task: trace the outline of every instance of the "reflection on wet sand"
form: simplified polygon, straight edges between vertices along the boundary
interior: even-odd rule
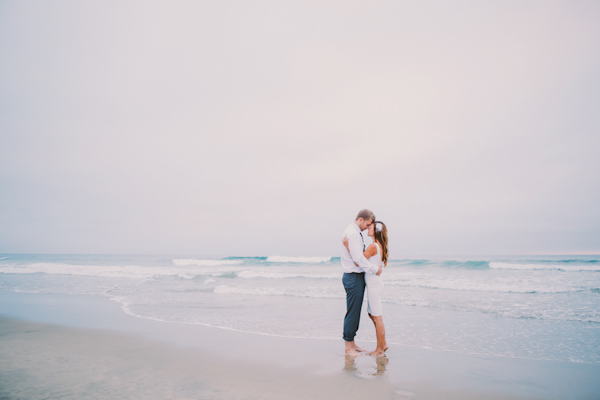
[[[345,363],[344,370],[348,371],[349,372],[353,372],[357,370],[355,363],[357,356],[345,355]]]
[[[345,355],[345,361],[344,370],[348,372],[363,376],[366,375],[373,376],[382,375],[386,372],[389,361],[388,357],[373,357],[357,356]],[[360,367],[356,363],[357,358],[361,358]],[[373,366],[372,362],[369,361],[374,359],[375,365]],[[375,368],[373,371],[373,367]]]
[[[376,364],[377,371],[372,375],[381,375],[385,373],[389,359],[386,357],[376,357]]]

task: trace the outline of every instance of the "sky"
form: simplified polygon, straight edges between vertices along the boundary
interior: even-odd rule
[[[221,1],[61,1],[51,2],[0,0],[0,253],[173,254],[207,256],[338,256],[341,233],[360,209],[369,208],[388,226],[391,258],[426,255],[600,254],[600,2],[596,1]]]

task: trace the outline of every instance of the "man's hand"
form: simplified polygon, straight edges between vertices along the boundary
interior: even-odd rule
[[[381,266],[379,266],[378,272],[375,274],[379,276],[380,274],[381,276],[382,271],[383,271]]]

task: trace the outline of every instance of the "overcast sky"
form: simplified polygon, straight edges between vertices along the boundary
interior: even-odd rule
[[[369,208],[388,225],[392,258],[419,255],[544,254],[600,253],[600,2],[594,1],[148,1],[0,1],[0,253],[134,253],[195,255],[304,256],[337,255],[341,232],[361,208]]]

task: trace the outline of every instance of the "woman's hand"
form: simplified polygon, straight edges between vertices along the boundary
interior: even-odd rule
[[[349,248],[348,244],[349,242],[347,237],[345,236],[344,236],[342,241],[344,245],[348,251],[349,253]],[[355,262],[353,263],[357,266],[359,265]]]

